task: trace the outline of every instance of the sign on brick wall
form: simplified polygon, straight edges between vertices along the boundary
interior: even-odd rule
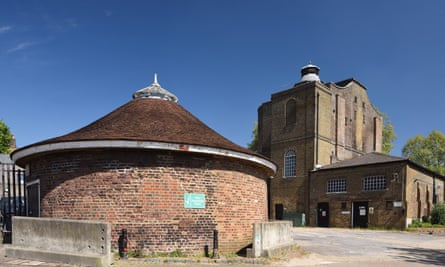
[[[187,193],[185,193],[184,196],[184,208],[191,208],[204,209],[205,207],[205,194]]]

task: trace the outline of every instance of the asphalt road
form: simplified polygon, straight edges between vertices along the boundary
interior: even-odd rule
[[[331,228],[294,228],[293,238],[301,248],[284,256],[280,259],[264,265],[260,264],[222,263],[212,263],[204,264],[180,262],[176,263],[150,263],[143,260],[135,260],[117,261],[113,266],[122,267],[155,267],[159,266],[166,267],[213,267],[230,267],[241,266],[270,267],[314,266],[333,267],[343,266],[348,267],[357,266],[364,267],[389,266],[393,267],[436,266],[445,266],[445,234],[434,234],[390,231],[358,230]],[[4,257],[0,254],[0,266],[16,267],[21,266],[38,266],[42,267],[57,266],[70,266],[60,264],[26,260],[22,260]]]
[[[331,228],[294,228],[294,238],[299,245],[305,250],[311,252],[302,257],[290,258],[283,266],[356,266],[360,265],[361,267],[370,266],[445,266],[445,234],[436,234],[390,231],[358,230]]]

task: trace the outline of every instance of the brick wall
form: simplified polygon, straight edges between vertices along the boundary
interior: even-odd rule
[[[124,228],[128,230],[130,250],[141,250],[146,253],[159,252],[170,252],[177,249],[190,254],[202,254],[206,245],[211,249],[214,228],[219,230],[220,252],[235,252],[252,242],[252,223],[267,220],[267,199],[266,174],[262,169],[239,160],[180,152],[147,151],[95,150],[97,151],[62,153],[42,156],[29,162],[30,173],[27,182],[40,178],[41,200],[41,217],[49,217],[106,221],[112,223],[112,245],[116,249],[119,232]],[[184,209],[184,193],[195,193],[206,194],[206,209]]]
[[[346,87],[340,87],[332,83],[324,84],[317,82],[298,83],[293,88],[272,94],[270,101],[261,105],[258,111],[259,128],[258,128],[260,152],[269,157],[279,166],[275,178],[271,182],[271,218],[275,218],[275,204],[282,204],[285,211],[309,213],[309,208],[307,187],[308,172],[314,169],[315,165],[327,165],[342,160],[350,159],[365,153],[381,150],[381,119],[368,98],[366,88],[352,80]],[[296,151],[296,176],[283,178],[284,155],[289,148]],[[291,101],[295,101],[295,123],[290,124],[286,121],[287,111],[286,106]]]
[[[317,226],[317,205],[321,202],[328,202],[330,215],[329,226],[334,227],[351,227],[352,208],[353,202],[368,202],[368,207],[372,207],[373,213],[368,213],[368,227],[401,228],[404,224],[404,219],[406,214],[401,207],[394,207],[392,203],[402,201],[404,197],[404,179],[406,163],[389,163],[385,164],[354,167],[312,172],[310,182],[310,216],[309,221],[312,226]],[[385,190],[367,191],[363,190],[363,178],[374,175],[382,175],[386,176],[387,186]],[[327,193],[327,181],[334,178],[345,178],[347,191],[342,193]],[[342,203],[345,203],[346,207],[342,207]],[[394,177],[394,173],[397,173],[397,178]]]
[[[437,198],[436,201],[439,202],[443,202],[444,200],[443,187],[444,189],[444,181],[437,177],[434,181],[432,176],[428,175],[414,167],[410,167],[407,171],[406,197],[409,204],[407,208],[407,213],[408,221],[410,222],[414,219],[420,219],[424,216],[430,216],[430,213],[433,206],[433,193],[435,193]],[[432,189],[435,185],[436,190]]]

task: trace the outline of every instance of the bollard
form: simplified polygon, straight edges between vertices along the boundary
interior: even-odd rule
[[[218,230],[214,230],[213,235],[214,233],[213,238],[213,254],[212,258],[215,259],[219,259],[218,241]]]
[[[121,231],[121,235],[119,236],[118,243],[119,251],[119,255],[121,259],[128,259],[128,242],[127,231],[126,229],[122,229]]]

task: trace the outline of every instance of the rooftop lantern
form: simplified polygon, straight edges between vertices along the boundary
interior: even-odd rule
[[[144,88],[137,91],[133,94],[133,99],[144,98],[152,98],[165,100],[174,102],[178,102],[178,98],[167,90],[161,87],[157,80],[157,75],[155,72],[154,76],[154,80],[153,83],[149,86]]]
[[[318,66],[311,64],[309,64],[301,68],[301,78],[300,82],[311,81],[320,81],[319,74],[320,69]]]

